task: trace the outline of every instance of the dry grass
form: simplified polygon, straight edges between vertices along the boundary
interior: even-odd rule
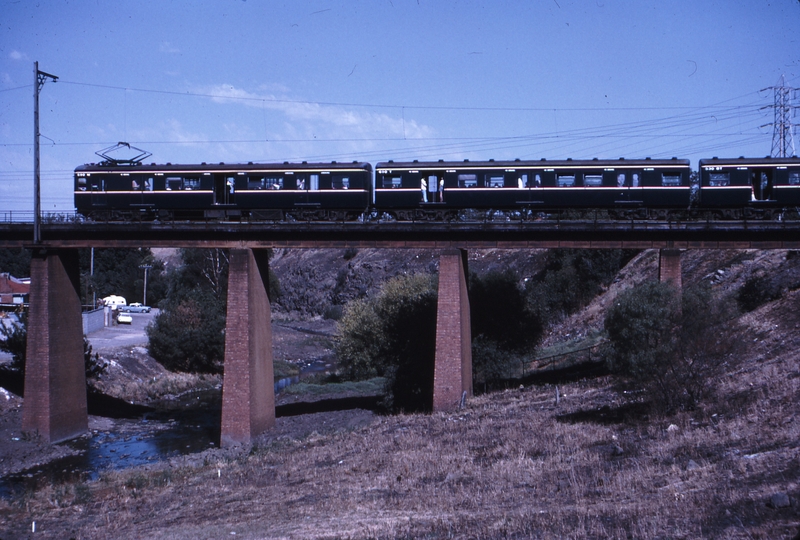
[[[788,351],[749,368],[746,384],[739,373],[726,379],[722,401],[702,412],[665,419],[643,416],[634,409],[626,420],[613,423],[622,404],[607,378],[562,386],[560,405],[554,405],[554,387],[537,387],[485,395],[472,400],[464,410],[451,414],[376,417],[371,425],[356,430],[297,438],[266,435],[249,453],[211,451],[192,467],[177,461],[164,468],[113,473],[94,483],[49,488],[28,496],[22,501],[1,502],[0,516],[14,537],[30,530],[32,520],[37,522],[37,536],[88,538],[217,538],[222,536],[242,538],[786,538],[798,531],[800,451],[798,447],[798,396],[797,357]],[[789,508],[769,508],[771,495],[786,492],[795,504]]]
[[[155,400],[173,398],[188,392],[219,387],[223,378],[219,375],[211,375],[165,372],[152,377],[131,379],[116,378],[110,381],[102,380],[94,384],[97,389],[110,396],[136,403],[147,403]]]

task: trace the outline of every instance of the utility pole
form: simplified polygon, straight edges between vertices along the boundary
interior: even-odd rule
[[[147,306],[147,278],[148,270],[152,268],[152,266],[150,265],[140,265],[139,267],[140,269],[144,269],[144,278],[143,301],[143,305]]]
[[[795,147],[793,133],[793,126],[791,118],[793,110],[798,107],[792,104],[792,95],[798,92],[798,88],[793,88],[785,86],[785,78],[782,74],[779,86],[765,88],[764,90],[773,90],[774,94],[774,104],[771,106],[774,110],[773,135],[771,157],[790,157],[795,155]]]
[[[58,77],[39,70],[37,60],[34,63],[34,244],[41,244],[40,218],[40,168],[39,145],[39,93],[45,82],[48,78],[56,82]]]

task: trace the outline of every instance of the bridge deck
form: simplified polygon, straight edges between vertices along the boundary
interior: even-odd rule
[[[291,223],[239,222],[49,223],[41,225],[43,245],[54,248],[103,247],[142,247],[297,248],[373,247],[380,248],[560,248],[671,248],[800,249],[800,221],[566,221],[545,220],[541,221],[446,223],[414,222],[297,222]],[[0,248],[31,246],[33,237],[32,224],[0,223]]]

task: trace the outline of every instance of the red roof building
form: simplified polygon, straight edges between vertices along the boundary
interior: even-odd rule
[[[17,278],[12,276],[8,273],[0,273],[0,304],[19,304],[24,303],[30,291],[30,278]]]

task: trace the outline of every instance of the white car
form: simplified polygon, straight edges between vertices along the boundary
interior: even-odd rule
[[[118,324],[132,324],[132,316],[128,313],[122,312],[118,314],[117,320]]]

